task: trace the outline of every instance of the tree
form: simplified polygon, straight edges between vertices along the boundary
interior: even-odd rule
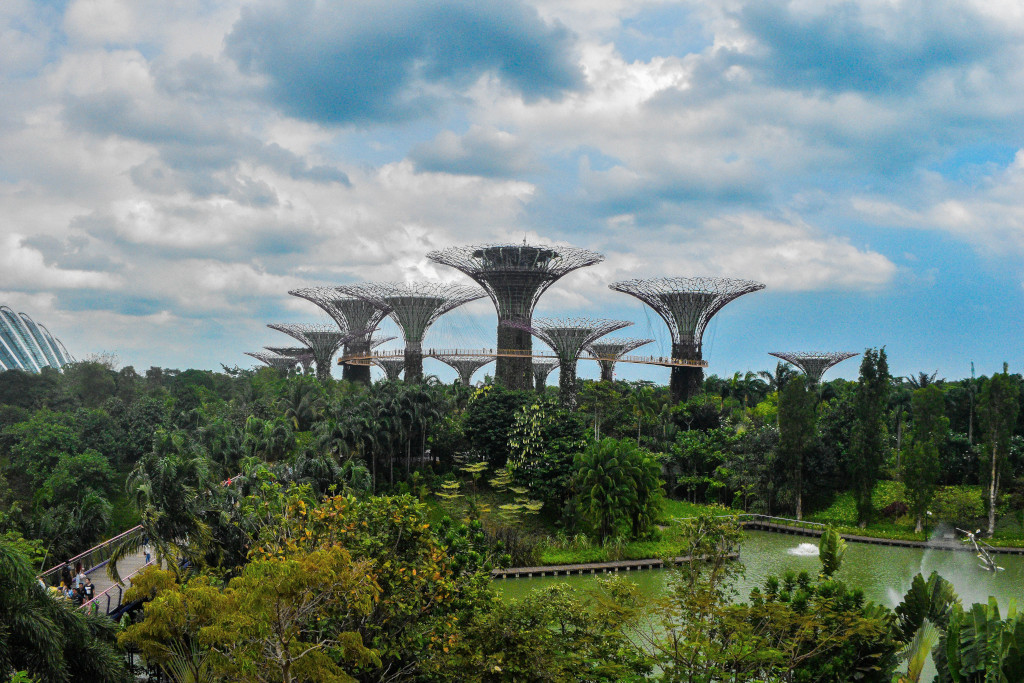
[[[884,348],[877,350],[869,348],[864,352],[853,407],[853,424],[848,455],[848,468],[856,504],[859,524],[863,528],[870,522],[872,514],[872,491],[880,475],[888,441],[885,416],[885,410],[891,385],[886,356]]]
[[[199,630],[199,639],[216,653],[215,668],[233,680],[259,683],[304,681],[355,681],[343,667],[379,666],[380,660],[364,643],[356,628],[371,611],[380,593],[367,561],[353,563],[347,550],[337,545],[319,549],[256,560],[246,565],[240,576],[233,578],[221,595],[222,603],[214,614],[213,623]]]
[[[0,576],[4,576],[4,588],[0,593],[0,679],[6,680],[14,671],[25,671],[36,680],[48,682],[94,681],[98,683],[120,683],[130,680],[123,659],[114,646],[114,623],[105,616],[91,616],[76,608],[68,601],[52,595],[40,585],[33,574],[27,558],[5,542],[0,541]]]
[[[1011,440],[1020,408],[1019,403],[1019,384],[1016,378],[1009,375],[1007,366],[1004,362],[1003,372],[995,374],[983,384],[979,399],[978,410],[983,436],[984,449],[990,454],[988,534],[991,538],[995,529],[995,517],[1000,479],[999,465],[1008,457]]]
[[[916,517],[916,532],[921,532],[923,527],[923,517],[931,502],[937,487],[940,471],[939,450],[948,437],[949,421],[943,414],[945,402],[942,390],[935,384],[927,384],[913,392],[912,409],[914,424],[912,445],[904,460],[904,478],[910,510]]]
[[[815,429],[815,407],[817,400],[816,393],[808,390],[804,376],[800,375],[789,380],[781,392],[779,398],[778,418],[779,422],[779,443],[778,452],[781,464],[788,477],[794,495],[796,519],[802,519],[802,497],[805,460],[809,451],[813,448],[816,434]]]
[[[647,534],[653,526],[660,511],[662,496],[661,466],[653,455],[641,450],[630,440],[618,440],[606,437],[575,457],[576,469],[574,505],[579,525],[602,539],[614,536],[637,538]]]

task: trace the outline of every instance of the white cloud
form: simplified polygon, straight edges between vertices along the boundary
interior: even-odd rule
[[[43,256],[39,251],[23,244],[24,236],[16,233],[0,234],[0,288],[16,290],[45,290],[77,288],[113,289],[122,285],[123,281],[118,277],[109,273],[64,269],[45,263]]]

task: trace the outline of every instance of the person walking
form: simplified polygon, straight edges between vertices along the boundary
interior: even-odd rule
[[[145,559],[145,563],[148,565],[151,561],[151,548],[148,539],[144,542],[143,549]]]

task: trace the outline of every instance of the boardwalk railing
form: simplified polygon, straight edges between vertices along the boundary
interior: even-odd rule
[[[558,360],[558,356],[552,353],[536,352],[513,349],[453,349],[431,349],[423,351],[423,357],[442,356],[469,356],[531,358]],[[707,361],[682,359],[669,357],[639,356],[628,355],[615,358],[581,356],[579,360],[614,360],[618,362],[676,367],[707,367]],[[404,350],[398,349],[346,355],[338,358],[337,364],[369,365],[374,359],[384,359],[403,358],[405,354]]]
[[[127,576],[123,578],[121,583],[116,583],[95,596],[93,599],[83,603],[80,608],[86,611],[95,610],[107,615],[121,606],[123,599],[124,593],[133,578],[148,567],[156,563],[155,558]]]
[[[48,586],[59,586],[61,578],[61,571],[66,565],[73,569],[80,561],[82,570],[87,574],[105,565],[113,554],[114,550],[126,542],[135,541],[141,541],[144,534],[142,525],[138,525],[87,550],[45,571],[37,577]]]

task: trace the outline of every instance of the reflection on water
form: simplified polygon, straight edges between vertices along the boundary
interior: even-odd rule
[[[1000,555],[996,558],[1005,571],[994,573],[979,569],[977,557],[971,552],[954,552],[936,549],[920,549],[849,543],[845,559],[837,577],[863,590],[867,599],[893,607],[900,602],[916,573],[929,574],[934,570],[951,582],[965,605],[986,601],[990,595],[996,597],[1004,615],[1010,599],[1024,600],[1024,556]],[[821,570],[816,547],[809,543],[799,543],[799,537],[760,531],[748,531],[741,549],[741,557],[746,572],[737,585],[739,599],[745,601],[752,587],[763,585],[764,578],[770,575],[781,575],[788,570],[816,573]],[[581,586],[591,586],[600,575],[524,578],[499,581],[496,585],[504,595],[519,596],[534,588],[562,581]],[[663,590],[665,572],[660,569],[626,574],[647,594],[658,594]],[[805,546],[814,547],[814,553],[809,555],[810,549],[800,551]]]

